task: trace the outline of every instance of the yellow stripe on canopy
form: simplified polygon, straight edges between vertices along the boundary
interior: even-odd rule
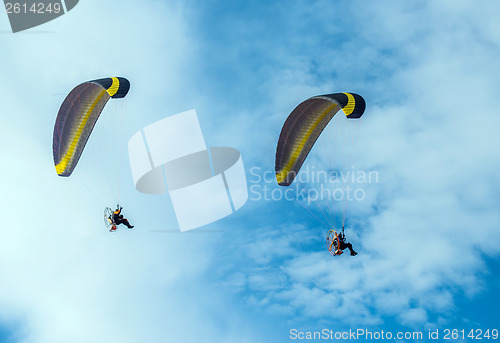
[[[295,163],[301,152],[305,144],[318,125],[331,110],[338,106],[336,103],[334,103],[324,111],[315,121],[307,131],[298,145],[295,149],[289,160],[284,167],[280,172],[276,174],[277,182],[282,183],[286,178],[292,167]]]
[[[342,109],[346,116],[349,116],[354,111],[356,103],[354,97],[351,93],[343,93],[347,95],[348,99],[348,103]]]
[[[62,174],[66,169],[71,160],[74,155],[75,150],[82,133],[92,112],[93,112],[97,104],[106,93],[103,89],[88,110],[85,115],[77,130],[65,155],[61,160],[55,167],[58,175]]]
[[[107,89],[108,94],[112,97],[117,93],[120,85],[120,83],[117,77],[111,77],[112,81],[112,85]]]

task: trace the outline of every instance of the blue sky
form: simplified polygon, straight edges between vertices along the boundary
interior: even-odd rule
[[[83,0],[70,13],[37,28],[12,35],[6,14],[0,13],[1,64],[5,67],[0,83],[1,120],[2,236],[0,243],[0,342],[292,342],[288,331],[341,330],[364,328],[389,332],[453,328],[498,329],[500,232],[499,195],[498,111],[500,27],[497,20],[500,4],[490,0],[479,5],[468,1],[275,1],[111,1]],[[367,198],[349,204],[347,234],[360,255],[334,258],[324,249],[326,229],[296,201],[251,200],[232,216],[192,232],[180,233],[168,197],[139,194],[133,187],[125,147],[130,136],[147,125],[169,115],[195,108],[208,146],[231,146],[241,151],[249,184],[260,189],[268,184],[257,182],[252,170],[273,172],[276,145],[283,122],[297,104],[313,95],[348,91],[360,93],[368,103],[353,154],[345,159],[336,158],[340,144],[335,125],[345,125],[337,116],[313,149],[305,165],[318,170],[346,170],[377,171],[378,182],[361,185]],[[127,76],[132,88],[123,103],[108,103],[73,177],[66,179],[57,177],[52,162],[52,130],[59,107],[67,93],[80,82],[108,76]],[[102,207],[113,206],[118,197],[135,229],[111,234],[103,230]],[[115,189],[106,181],[105,168],[112,169]],[[113,150],[117,160],[106,159]]]

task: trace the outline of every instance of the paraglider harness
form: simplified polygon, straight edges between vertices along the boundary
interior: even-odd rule
[[[105,219],[105,223],[106,227],[111,229],[109,230],[110,232],[116,231],[118,225],[121,224],[125,225],[128,229],[132,229],[134,226],[130,224],[130,222],[125,218],[121,215],[121,211],[123,208],[118,203],[116,210],[112,212],[111,208],[107,207],[105,209],[104,215]]]
[[[342,232],[338,233],[333,229],[328,232],[327,237],[327,246],[328,250],[332,256],[337,256],[343,254],[343,250],[347,248],[350,250],[350,255],[355,257],[358,253],[353,250],[352,243],[346,242],[345,238],[344,227],[342,227]]]

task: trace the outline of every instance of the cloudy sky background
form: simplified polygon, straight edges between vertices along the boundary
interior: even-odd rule
[[[0,204],[2,219],[0,246],[0,340],[8,342],[289,342],[289,329],[310,330],[359,328],[426,331],[430,328],[499,328],[493,315],[498,307],[500,238],[498,126],[497,94],[500,87],[500,25],[497,20],[500,6],[497,2],[441,1],[384,2],[350,1],[247,1],[108,1],[86,0],[62,17],[24,33],[11,34],[7,14],[0,13],[2,78],[0,82],[2,182]],[[195,108],[208,146],[230,146],[241,150],[250,186],[278,188],[274,183],[257,182],[255,175],[274,170],[274,153],[282,123],[297,104],[313,95],[345,91],[360,93],[368,102],[354,155],[349,162],[328,155],[338,147],[334,129],[319,140],[304,167],[350,169],[378,172],[379,182],[362,185],[367,199],[349,205],[347,234],[360,255],[332,258],[323,246],[326,229],[296,202],[251,200],[233,216],[192,232],[180,233],[168,197],[139,194],[133,187],[125,146],[130,136],[145,126],[168,115]],[[80,82],[108,76],[127,76],[132,88],[123,104],[109,103],[72,178],[60,178],[54,173],[51,147],[53,126],[58,110],[67,93]],[[102,225],[102,207],[115,205],[117,195],[136,229],[109,234]],[[108,183],[105,168],[114,172]]]

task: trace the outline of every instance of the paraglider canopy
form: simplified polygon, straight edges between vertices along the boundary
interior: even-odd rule
[[[126,96],[130,88],[130,84],[127,79],[120,77],[111,77],[85,82],[75,87],[68,95],[60,107],[54,128],[53,139],[53,153],[54,163],[56,171],[59,176],[70,176],[77,164],[98,118],[103,109],[110,98],[122,98]]]
[[[284,186],[288,186],[292,183],[313,146],[323,130],[337,112],[342,109],[348,119],[356,119],[361,117],[365,110],[366,105],[364,100],[360,95],[353,93],[336,93],[324,95],[315,96],[308,99],[299,104],[291,113],[286,120],[281,131],[277,146],[275,163],[276,179],[279,185]]]

